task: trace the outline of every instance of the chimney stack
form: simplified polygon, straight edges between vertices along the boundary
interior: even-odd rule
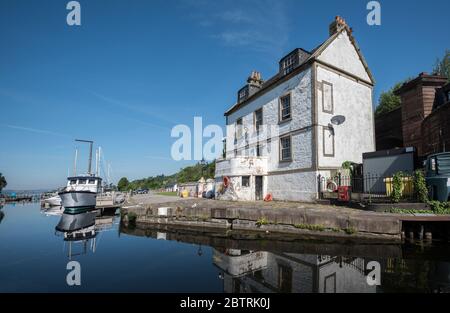
[[[334,21],[330,24],[329,29],[329,33],[330,37],[332,36],[343,28],[346,28],[350,35],[353,29],[349,28],[346,22],[342,17],[338,16],[336,16]]]
[[[248,77],[247,82],[249,85],[260,88],[263,82],[263,81],[261,77],[261,73],[257,71],[252,71],[251,75]]]

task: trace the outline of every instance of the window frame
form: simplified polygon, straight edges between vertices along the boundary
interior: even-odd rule
[[[289,93],[279,97],[279,123],[283,123],[292,120],[292,95],[289,91]],[[289,117],[283,119],[283,99],[285,99],[288,98],[289,100]]]
[[[250,185],[251,181],[250,183],[251,176],[247,175],[243,175],[245,176],[241,176],[241,186],[244,187],[250,187]],[[244,184],[244,178],[247,179],[248,179],[247,184]]]
[[[320,86],[322,97],[322,112],[332,114],[334,114],[334,88],[333,84],[327,81],[322,80],[321,84],[320,82]],[[327,85],[331,87],[331,110],[329,110],[325,109],[325,100],[324,85]]]
[[[292,136],[290,135],[286,135],[284,136],[280,136],[279,141],[279,161],[282,162],[292,162]],[[290,151],[289,158],[287,159],[283,159],[283,148],[282,143],[283,139],[286,139],[289,138],[289,153]]]
[[[256,145],[255,151],[256,155],[256,157],[261,157],[262,155],[261,147],[262,148],[260,143],[258,142]]]
[[[237,119],[236,118],[235,127],[235,137],[237,141],[243,137],[243,131],[242,133],[243,127],[243,118],[241,117]],[[240,120],[240,125],[239,123]]]
[[[259,133],[261,127],[264,123],[263,118],[263,108],[261,108],[256,110],[255,110],[253,114],[254,126],[255,131],[258,133]],[[258,126],[257,121],[257,113],[260,112],[261,114],[261,122]]]
[[[335,136],[334,127],[324,126],[322,128],[322,142],[323,156],[326,157],[334,157],[335,155]],[[332,149],[333,153],[332,154],[328,154],[326,153],[325,142],[325,137],[326,131],[330,131],[331,129],[332,135]]]

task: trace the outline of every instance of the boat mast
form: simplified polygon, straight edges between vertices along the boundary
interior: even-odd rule
[[[99,157],[98,164],[98,170],[97,177],[100,176],[101,162],[101,147],[99,147],[98,150],[98,159]]]
[[[92,175],[91,169],[92,161],[92,155],[93,141],[85,140],[81,140],[77,139],[74,141],[88,143],[90,144],[89,161],[88,166],[88,170],[87,174],[90,175]]]
[[[76,147],[75,151],[74,166],[73,171],[73,175],[76,176],[77,166],[77,162],[78,150]]]

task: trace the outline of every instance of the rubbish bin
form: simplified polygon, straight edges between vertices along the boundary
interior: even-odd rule
[[[402,197],[407,196],[412,196],[413,194],[414,189],[413,185],[413,181],[412,177],[402,177],[401,180],[402,182],[400,190],[400,193]],[[383,180],[386,186],[386,195],[389,196],[393,193],[393,177],[389,177],[384,179]]]

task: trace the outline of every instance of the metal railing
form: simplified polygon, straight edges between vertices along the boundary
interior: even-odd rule
[[[340,186],[349,186],[351,192],[361,194],[362,198],[390,198],[394,189],[392,176],[383,176],[375,174],[369,174],[349,176],[338,174],[332,177],[327,177],[320,175],[318,175],[317,179],[319,194],[322,199],[326,198],[326,194],[332,192],[337,192]],[[401,179],[401,197],[408,200],[414,198],[413,176],[404,174]]]

